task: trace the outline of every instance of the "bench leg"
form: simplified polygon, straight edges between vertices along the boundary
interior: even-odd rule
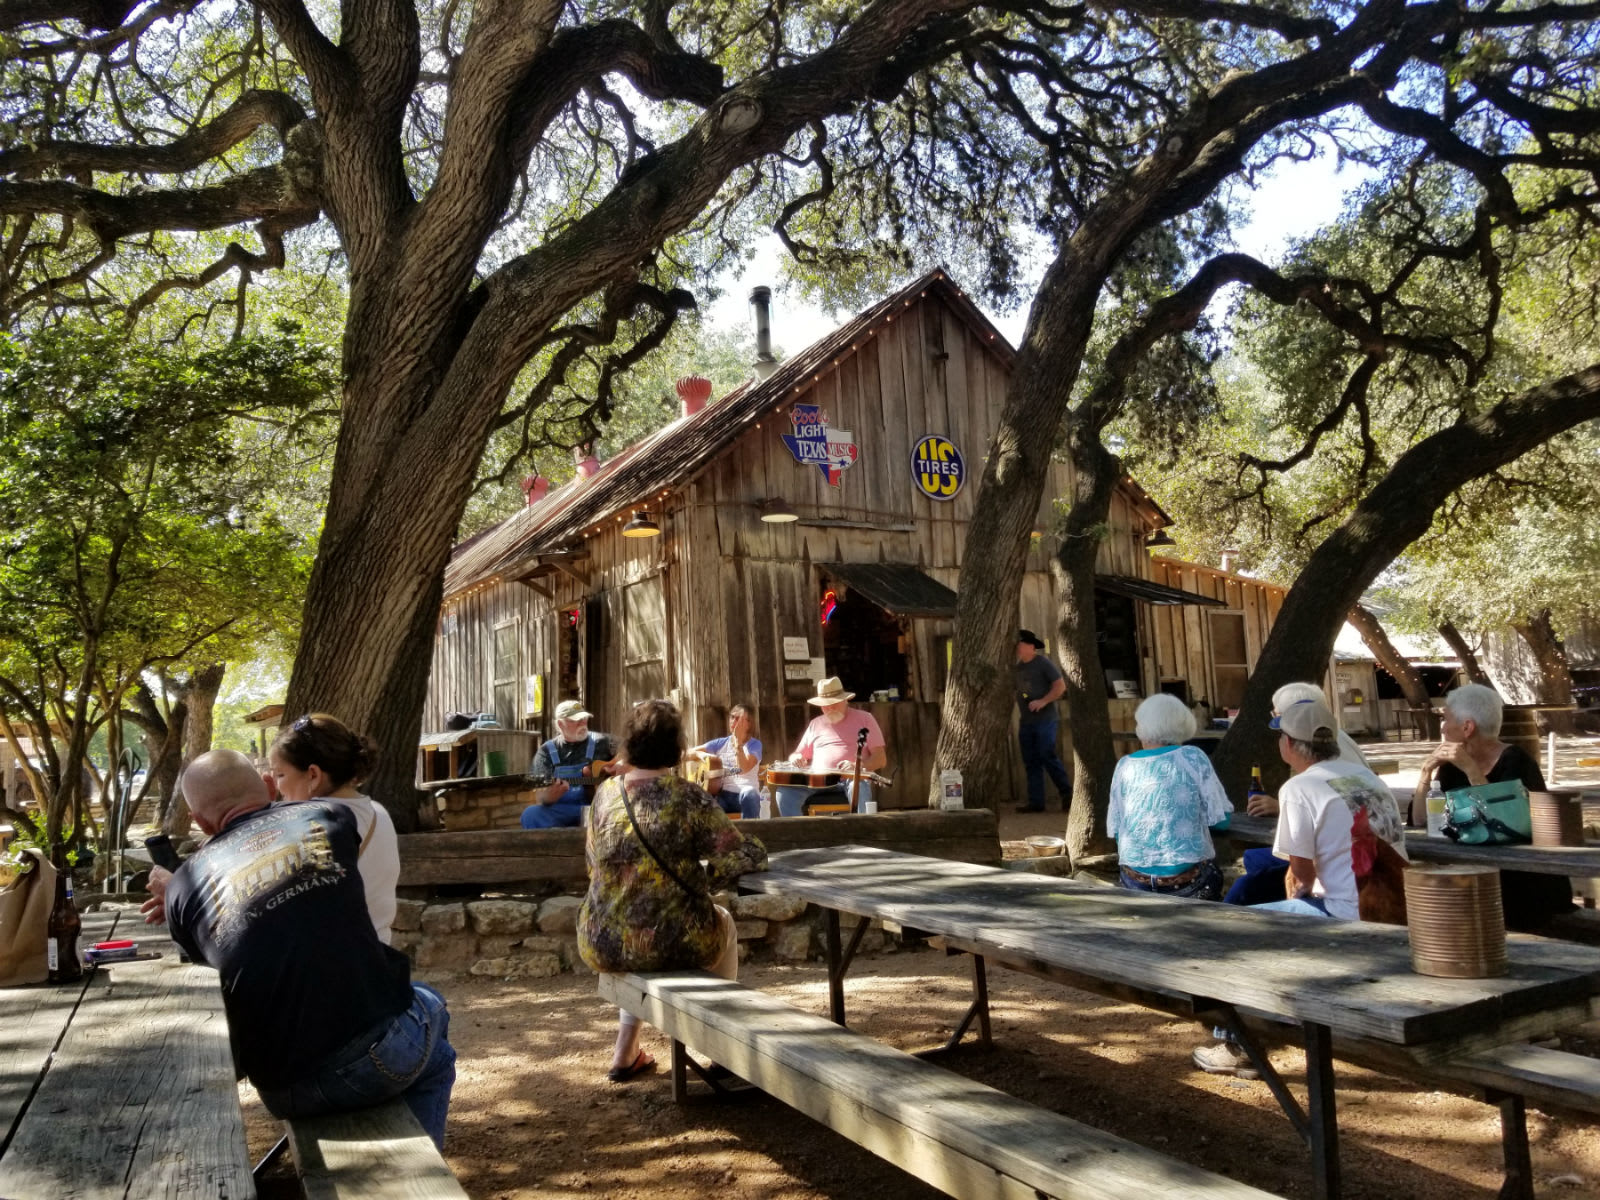
[[[670,1076],[671,1080],[671,1098],[676,1103],[684,1103],[687,1097],[687,1068],[688,1058],[686,1046],[678,1040],[672,1040],[671,1047]]]
[[[1332,1052],[1331,1030],[1325,1025],[1309,1023],[1304,1026],[1307,1069],[1309,1135],[1313,1176],[1313,1194],[1317,1200],[1337,1200],[1341,1190],[1341,1180]]]
[[[1498,1195],[1501,1200],[1533,1200],[1534,1196],[1530,1149],[1527,1137],[1525,1100],[1522,1096],[1491,1090],[1485,1092],[1485,1099],[1500,1106],[1505,1177]]]

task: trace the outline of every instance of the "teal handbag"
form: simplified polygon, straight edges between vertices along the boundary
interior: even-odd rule
[[[1528,793],[1521,781],[1509,781],[1453,790],[1447,793],[1446,823],[1442,831],[1444,836],[1463,844],[1526,844],[1532,841],[1531,816]]]

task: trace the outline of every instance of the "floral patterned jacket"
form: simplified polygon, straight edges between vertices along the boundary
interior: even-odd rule
[[[743,873],[765,869],[767,853],[759,839],[743,835],[711,797],[698,786],[671,774],[628,786],[628,797],[642,830],[635,831],[623,801],[623,778],[613,778],[600,785],[592,805],[585,843],[590,884],[578,918],[578,950],[584,962],[598,972],[648,971],[704,967],[720,954],[720,935],[711,893],[729,886]],[[692,893],[672,878],[641,843],[639,832]]]

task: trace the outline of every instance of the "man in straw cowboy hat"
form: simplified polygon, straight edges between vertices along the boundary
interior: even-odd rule
[[[861,731],[866,730],[866,741],[862,753],[861,766],[864,771],[881,771],[887,764],[886,743],[878,724],[870,713],[849,707],[848,702],[855,694],[845,690],[839,677],[829,677],[818,681],[816,694],[807,701],[821,710],[819,715],[810,722],[790,760],[812,764],[814,770],[850,772],[854,770],[857,742]],[[860,800],[870,799],[870,784],[863,782],[860,788]]]

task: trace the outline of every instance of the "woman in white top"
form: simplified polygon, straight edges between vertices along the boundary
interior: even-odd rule
[[[280,800],[292,802],[318,800],[340,803],[353,812],[361,840],[357,867],[363,882],[369,914],[379,939],[388,945],[397,908],[396,894],[399,872],[398,838],[388,812],[358,788],[374,766],[377,747],[371,739],[350,729],[340,719],[320,712],[301,716],[279,734],[270,751],[271,771]]]

